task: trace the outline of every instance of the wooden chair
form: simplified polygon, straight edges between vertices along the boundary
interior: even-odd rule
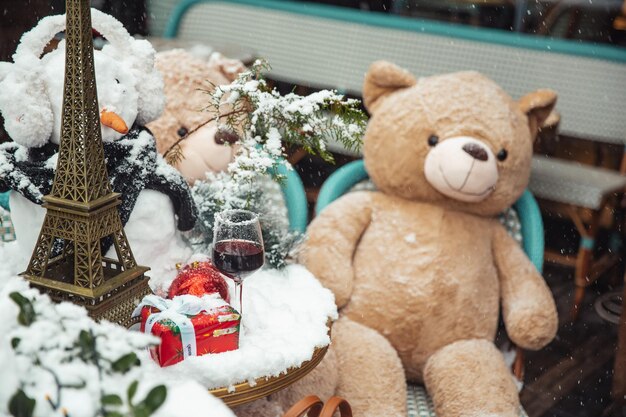
[[[572,320],[577,318],[585,293],[585,289],[599,278],[605,272],[619,261],[619,248],[613,248],[597,258],[593,255],[602,216],[608,211],[612,215],[620,211],[621,196],[626,188],[626,176],[622,173],[594,166],[584,165],[578,162],[537,155],[533,159],[529,188],[540,201],[543,210],[571,219],[581,237],[577,254],[573,257],[552,251],[546,253],[546,260],[575,267],[575,291],[571,314]],[[610,226],[617,226],[617,219],[611,219]]]
[[[290,408],[282,417],[334,417],[338,411],[340,417],[352,417],[352,411],[349,403],[343,398],[335,396],[331,397],[325,404],[316,395],[310,395],[299,401]]]
[[[524,251],[540,273],[543,267],[544,245],[543,223],[537,203],[529,191],[525,191],[520,199],[515,203],[514,208],[518,215],[521,225]],[[369,178],[362,160],[358,160],[347,164],[335,171],[324,183],[319,194],[316,206],[316,214],[320,213],[332,202],[348,192],[357,184]],[[434,416],[433,405],[422,386],[409,386],[408,395],[408,405],[418,411],[414,414],[409,413],[410,416]],[[518,348],[516,352],[516,357],[512,367],[512,371],[518,379],[523,380],[523,351]],[[520,415],[525,416],[523,409]]]

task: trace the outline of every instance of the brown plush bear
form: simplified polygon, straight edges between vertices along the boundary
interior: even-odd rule
[[[519,409],[518,393],[513,378],[493,341],[497,329],[500,304],[506,329],[513,342],[525,349],[539,350],[554,338],[557,328],[557,313],[550,289],[519,246],[494,217],[517,200],[528,184],[533,142],[537,129],[555,105],[556,95],[550,90],[538,90],[515,102],[495,83],[477,72],[463,72],[415,79],[410,73],[388,62],[375,62],[366,74],[363,91],[365,104],[372,115],[364,140],[364,163],[379,192],[351,192],[332,204],[311,223],[301,261],[334,293],[342,316],[332,329],[340,376],[337,392],[352,403],[356,416],[406,416],[406,380],[424,383],[433,400],[438,417],[475,416],[518,417]]]
[[[228,59],[215,52],[207,62],[181,49],[169,50],[156,54],[156,67],[163,75],[166,106],[161,116],[147,125],[156,138],[158,152],[163,154],[179,139],[195,129],[209,119],[216,116],[215,112],[207,109],[210,99],[207,93],[216,86],[230,84],[245,67],[240,61]],[[182,158],[175,166],[191,184],[199,179],[204,179],[207,172],[216,172],[225,170],[234,157],[235,147],[214,141],[218,125],[213,121],[201,127],[181,142]]]

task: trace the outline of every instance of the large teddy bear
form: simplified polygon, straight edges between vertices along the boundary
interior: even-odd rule
[[[518,417],[520,404],[514,379],[493,342],[498,325],[500,304],[506,329],[513,342],[525,349],[539,350],[554,338],[557,328],[557,313],[550,289],[519,246],[508,234],[495,217],[517,200],[528,184],[533,141],[538,128],[553,108],[557,96],[550,90],[538,90],[515,102],[495,83],[477,72],[463,72],[416,79],[410,73],[388,62],[375,62],[366,74],[363,91],[365,104],[372,115],[364,140],[364,163],[378,192],[351,192],[332,204],[311,223],[301,261],[335,294],[341,317],[332,330],[339,367],[338,394],[348,398],[358,416],[405,416],[406,380],[425,383],[439,417],[476,416]]]
[[[206,179],[206,172],[217,172],[225,170],[234,157],[237,148],[216,138],[217,121],[202,124],[216,115],[215,110],[206,107],[210,101],[209,93],[217,86],[230,84],[245,67],[240,61],[226,58],[218,53],[213,53],[207,62],[181,49],[174,50],[159,52],[156,57],[156,68],[163,74],[166,103],[164,111],[158,118],[147,125],[156,138],[158,151],[163,154],[180,139],[187,136],[180,144],[182,156],[174,165],[192,185],[197,180]],[[227,112],[225,102],[222,111]]]
[[[109,41],[102,49],[94,51],[94,63],[98,94],[102,138],[109,177],[114,191],[122,194],[120,216],[137,262],[151,267],[150,275],[158,280],[172,278],[176,275],[175,264],[184,260],[192,253],[180,232],[193,228],[196,210],[188,185],[178,172],[157,154],[154,138],[144,125],[158,117],[164,106],[163,81],[155,66],[155,51],[147,41],[134,39],[115,18],[92,8],[92,26]],[[65,61],[65,42],[61,41],[55,50],[43,55],[44,47],[55,34],[65,29],[65,15],[56,15],[43,18],[34,29],[24,34],[11,63],[0,63],[0,111],[4,117],[6,131],[14,142],[0,145],[0,191],[10,190],[10,208],[20,253],[28,259],[35,245],[46,211],[41,207],[43,195],[50,192],[58,155],[62,119],[63,77]],[[110,241],[105,240],[102,247],[107,256],[116,256]]]

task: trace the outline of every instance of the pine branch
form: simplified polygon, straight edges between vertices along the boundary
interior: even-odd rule
[[[239,114],[243,112],[243,110],[236,110],[238,111],[233,111],[220,115],[210,118],[191,129],[182,137],[178,139],[175,143],[170,146],[162,156],[168,161],[168,155],[173,152],[174,148],[180,148],[180,143],[187,139],[192,133],[194,133],[209,123],[224,117],[230,117],[236,114]]]

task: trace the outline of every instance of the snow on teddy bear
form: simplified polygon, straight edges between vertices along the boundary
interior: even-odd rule
[[[246,68],[240,61],[226,58],[218,53],[213,53],[207,62],[181,49],[170,50],[156,54],[156,67],[163,75],[166,99],[166,105],[162,114],[155,120],[148,124],[156,139],[158,151],[162,154],[170,153],[174,144],[180,141],[180,157],[171,162],[180,171],[191,185],[198,180],[205,180],[207,172],[215,173],[226,170],[229,163],[233,161],[238,147],[227,143],[220,142],[217,132],[216,112],[207,106],[208,101],[207,94],[212,94],[217,86],[229,84]],[[221,109],[225,113],[229,111],[226,101]]]
[[[333,328],[333,340],[339,364],[340,382],[338,392],[348,399],[359,416],[406,416],[406,380],[425,383],[439,417],[476,416],[518,417],[519,399],[514,379],[493,342],[497,330],[500,304],[508,336],[521,348],[538,350],[552,340],[557,330],[557,315],[550,289],[521,249],[495,217],[517,200],[528,184],[534,136],[556,102],[556,95],[547,89],[533,92],[516,102],[491,80],[476,72],[463,72],[416,79],[410,73],[386,61],[375,62],[367,72],[363,89],[365,104],[372,114],[364,139],[364,163],[378,192],[351,192],[332,204],[311,223],[302,256],[303,264],[334,292],[341,317]]]
[[[116,19],[92,8],[92,26],[109,41],[102,49],[93,51],[106,164],[114,191],[123,194],[120,215],[137,261],[151,267],[154,276],[175,274],[175,263],[190,255],[190,250],[183,241],[179,231],[193,228],[196,212],[186,181],[157,154],[153,136],[143,125],[158,117],[164,106],[163,81],[154,66],[155,51],[147,41],[133,39]],[[18,243],[24,256],[29,257],[35,244],[45,213],[41,207],[43,195],[50,193],[55,170],[61,133],[65,42],[61,41],[56,49],[40,58],[44,48],[55,34],[65,29],[65,15],[56,15],[43,18],[34,29],[24,34],[14,56],[14,63],[3,63],[0,70],[0,110],[5,120],[5,130],[14,141],[0,146],[0,189],[11,190],[10,206]],[[105,240],[103,249],[112,254],[111,242]]]

